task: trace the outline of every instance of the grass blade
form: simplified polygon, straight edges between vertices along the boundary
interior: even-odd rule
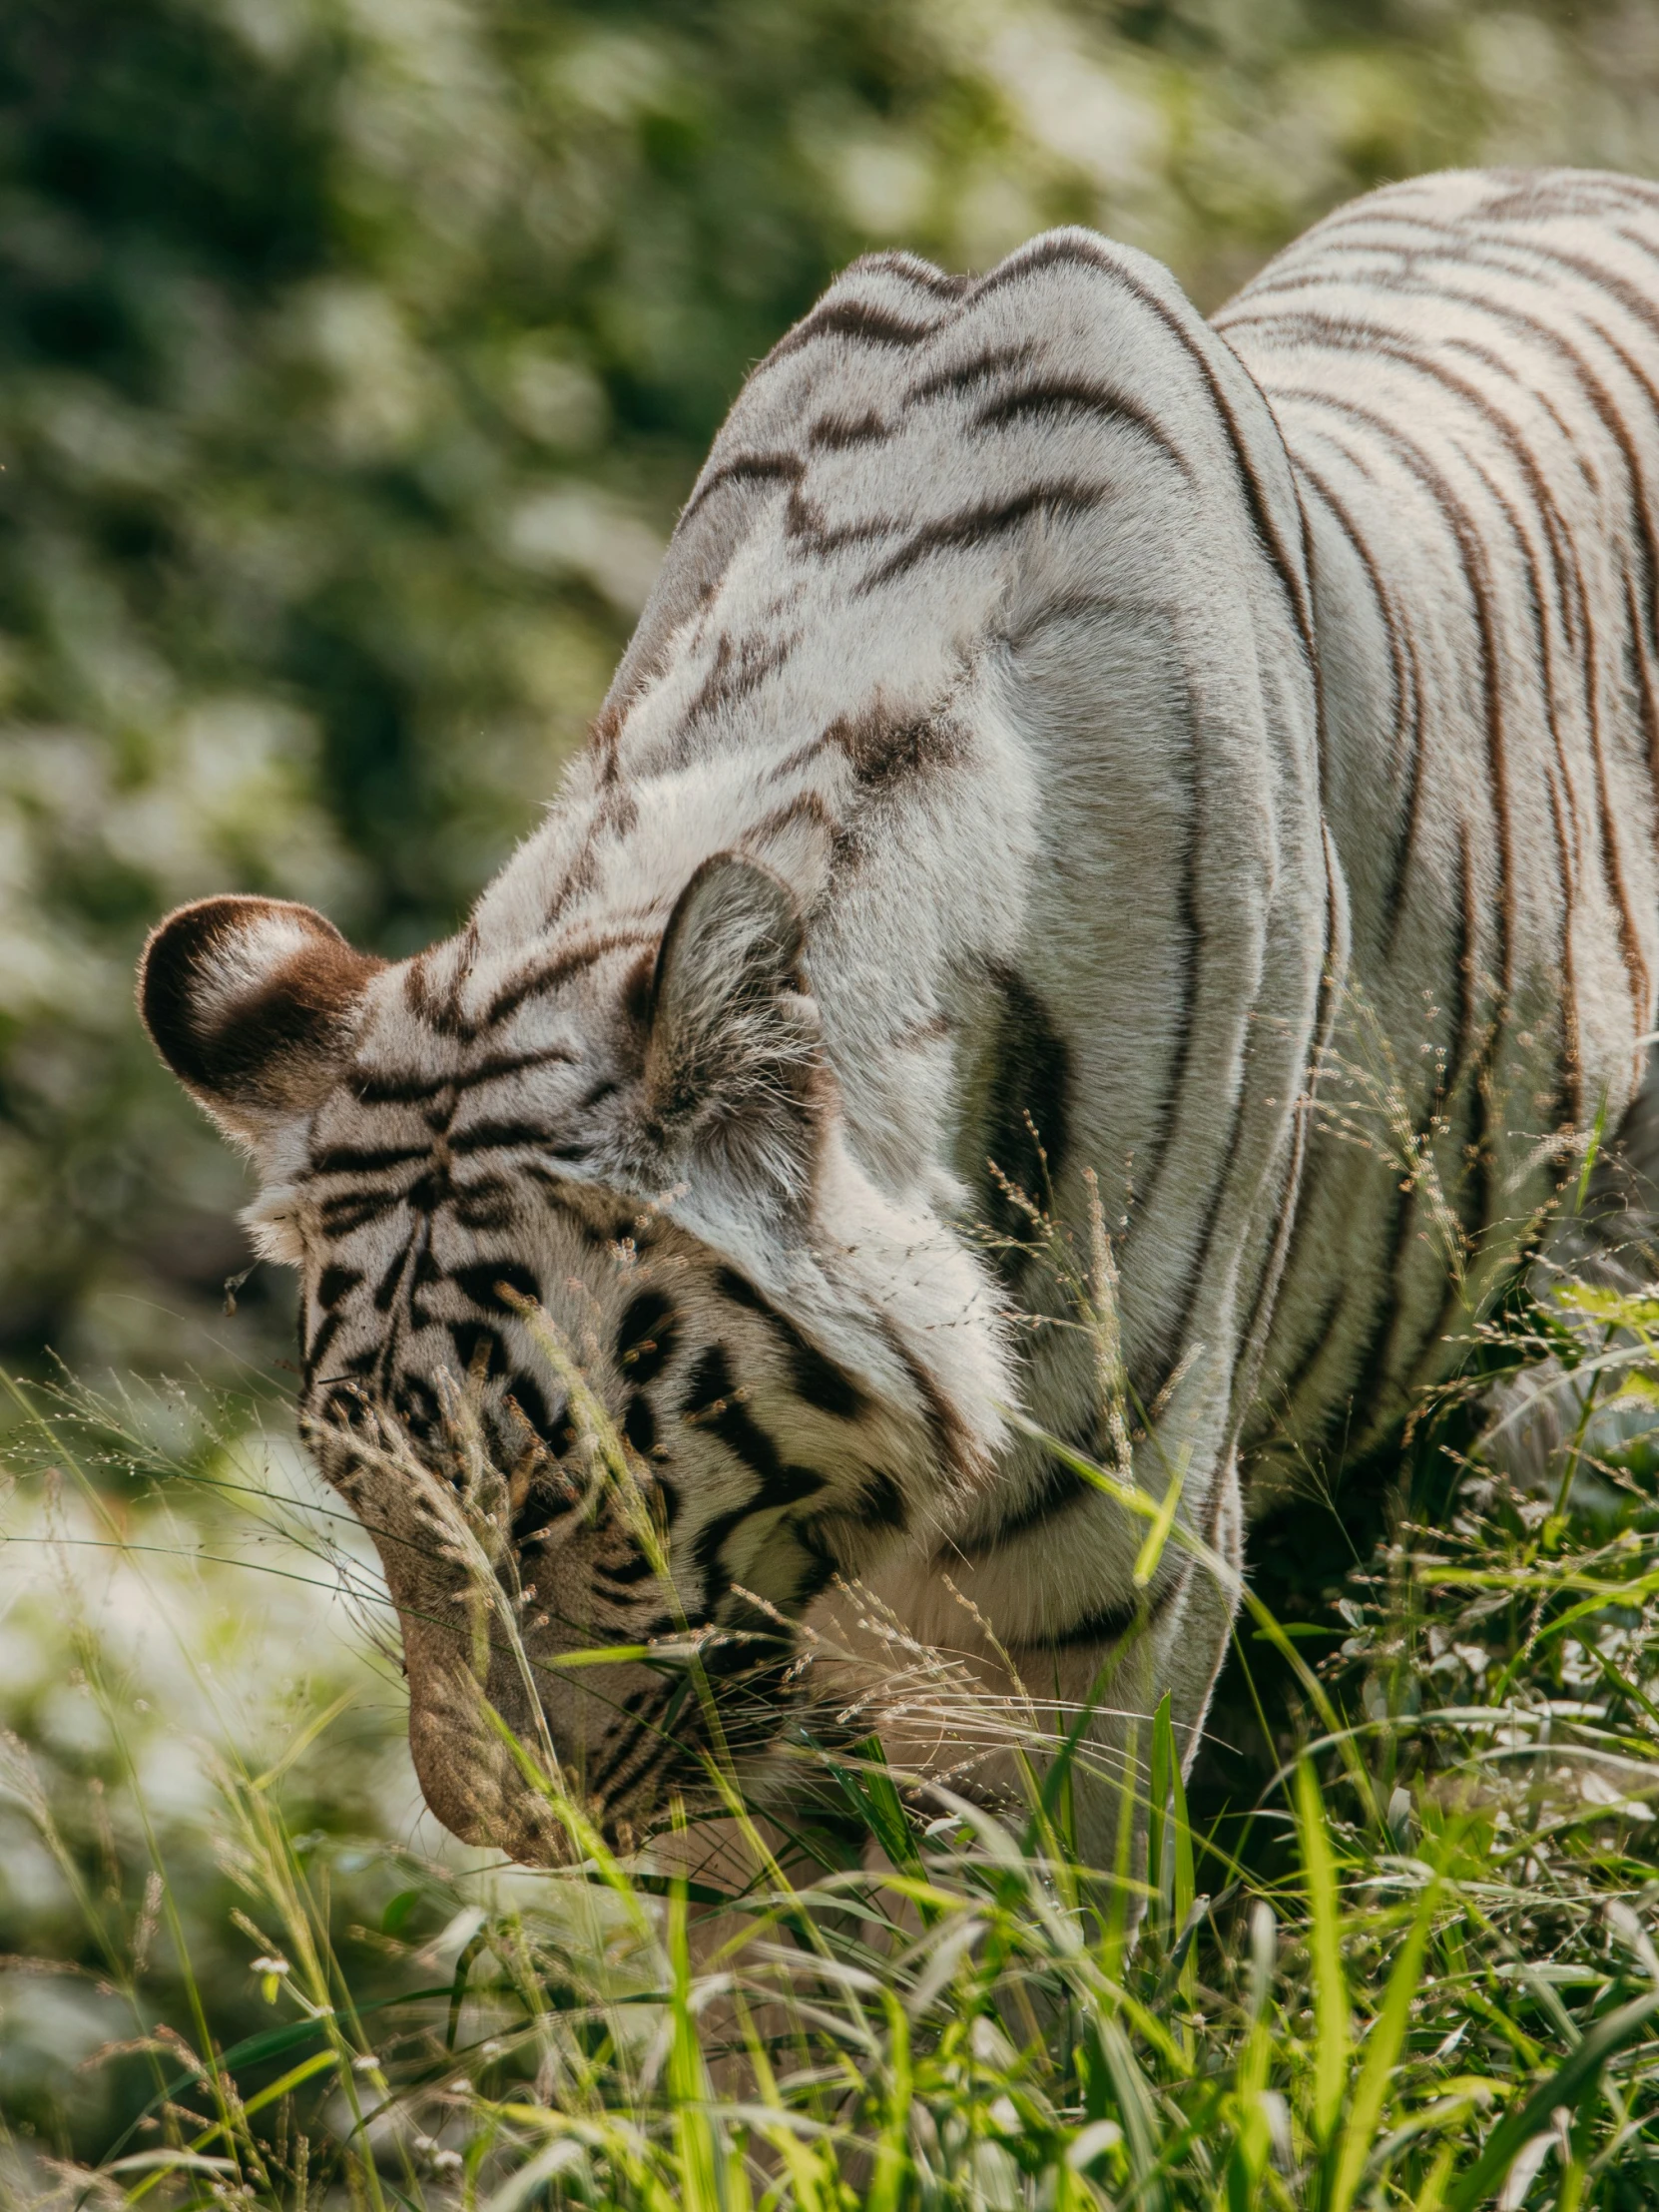
[[[1366,2040],[1364,2061],[1352,2100],[1343,2136],[1330,2200],[1331,2212],[1349,2212],[1378,2134],[1391,2076],[1404,2036],[1439,1894],[1437,1879],[1426,1886],[1405,1940],[1389,1976],[1382,2008]]]
[[[1497,2187],[1526,2141],[1550,2128],[1552,2114],[1558,2107],[1574,2113],[1592,2095],[1602,2066],[1659,2011],[1659,1991],[1654,1991],[1621,2007],[1590,2030],[1557,2069],[1537,2087],[1518,2111],[1511,2112],[1494,2130],[1476,2164],[1459,2177],[1444,2200],[1448,2212],[1474,2212],[1486,2196]]]
[[[1296,1813],[1311,1920],[1310,1937],[1316,2029],[1316,2061],[1312,2119],[1314,2136],[1322,2149],[1331,2142],[1340,2112],[1350,2064],[1351,2036],[1350,2003],[1341,1949],[1341,1907],[1333,1855],[1317,1779],[1311,1763],[1305,1759],[1298,1764],[1296,1779]]]

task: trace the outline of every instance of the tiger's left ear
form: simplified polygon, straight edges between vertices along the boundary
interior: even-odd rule
[[[801,975],[805,927],[793,892],[779,874],[736,853],[725,852],[704,861],[681,892],[663,938],[651,987],[644,1083],[652,1130],[674,1152],[718,1150],[734,1166],[796,1190],[808,1180],[828,1075],[822,1061],[819,1014]]]
[[[324,917],[305,905],[255,896],[223,896],[200,901],[175,911],[152,933],[141,958],[138,991],[142,1017],[164,1061],[232,1138],[251,1147],[322,1099],[350,1046],[367,983],[386,963],[354,950]]]

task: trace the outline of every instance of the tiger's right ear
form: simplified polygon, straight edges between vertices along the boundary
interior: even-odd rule
[[[364,990],[385,962],[355,951],[323,916],[305,905],[255,896],[222,896],[185,905],[152,932],[140,962],[138,991],[141,1014],[161,1056],[231,1137],[251,1147],[325,1095],[353,1038]]]

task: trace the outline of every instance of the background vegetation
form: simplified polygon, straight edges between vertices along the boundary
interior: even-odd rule
[[[131,966],[148,924],[177,899],[235,886],[315,900],[364,943],[396,955],[448,928],[546,799],[597,703],[701,454],[748,366],[861,247],[903,242],[957,267],[982,266],[1049,222],[1087,221],[1164,257],[1207,306],[1324,210],[1382,178],[1459,161],[1572,161],[1659,175],[1659,16],[1648,3],[1497,6],[1442,0],[6,0],[0,33],[0,1360],[39,1378],[59,1359],[104,1394],[48,1434],[15,1403],[0,1579],[0,1716],[15,1732],[0,1803],[0,2117],[26,2131],[0,2198],[52,2185],[39,2156],[104,2156],[154,2092],[155,2050],[82,2061],[160,2026],[189,2038],[197,2066],[291,2011],[297,1977],[251,1970],[305,1888],[335,1992],[361,2005],[453,1973],[457,1954],[524,1900],[424,1824],[403,1752],[396,1671],[372,1652],[373,1580],[348,1550],[362,1617],[340,1608],[336,1539],[280,1426],[288,1287],[261,1270],[226,1316],[221,1285],[244,1267],[241,1171],[154,1064],[131,1011]],[[1464,2033],[1434,2065],[1391,2081],[1372,2135],[1411,2126],[1410,2190],[1428,2188],[1440,2138],[1417,2120],[1442,2094],[1472,2143],[1648,1971],[1601,1906],[1642,1896],[1641,1812],[1571,1812],[1555,1857],[1516,1840],[1545,1805],[1594,1806],[1553,1782],[1515,1812],[1493,1780],[1495,1731],[1647,1730],[1645,1591],[1574,1639],[1499,1599],[1473,1630],[1433,1575],[1397,1565],[1384,1600],[1360,1589],[1348,1710],[1366,1726],[1484,1699],[1504,1715],[1430,1756],[1375,1743],[1375,1781],[1336,1796],[1362,1989],[1409,1937],[1413,1876],[1386,1874],[1431,1820],[1418,1771],[1477,1774],[1491,1814],[1455,1830],[1430,1918],[1444,2007],[1414,2014],[1408,2051]],[[1074,2039],[1040,2082],[1000,2049],[1010,2127],[978,2046],[927,2043],[941,2202],[1064,2201],[1074,2182],[1128,2203],[1336,2202],[1310,2065],[1307,1869],[1268,1853],[1203,1954],[1209,2011],[1154,1942],[1134,1997],[1173,2045],[1133,2044],[1148,2103],[1124,2068],[1119,1998],[1085,1993],[1111,2034]],[[1487,1550],[1571,1611],[1575,1576],[1648,1573],[1643,1474],[1632,1462],[1587,1519],[1488,1496]],[[492,2180],[548,2148],[532,2122],[474,2121],[463,2097],[408,2124],[430,2144],[387,2189],[460,2196],[445,2144],[491,2141]],[[1647,2186],[1606,2100],[1541,2165],[1537,2201]],[[354,2206],[376,2170],[351,2143],[350,2064],[314,2078],[317,2189]],[[731,2192],[729,2131],[708,2153],[670,2117],[636,2176],[593,2189]],[[613,2036],[582,2029],[589,2109],[672,2113]],[[874,1997],[864,2131],[897,2125],[893,2017]],[[407,2015],[409,2079],[444,2085],[447,1999]],[[1281,1658],[1294,1701],[1261,1728],[1264,1762],[1318,1712]],[[461,2069],[499,2103],[544,2058]],[[962,2027],[991,2015],[969,1944],[954,2001]],[[252,2066],[248,2096],[318,2050],[312,2041]],[[1271,1971],[1249,1932],[1257,1894],[1279,1914]],[[1122,2141],[1068,2164],[1080,2128],[1111,2121]],[[984,1887],[970,1851],[938,1879],[968,1901]],[[1495,1853],[1507,1890],[1472,1905],[1474,1868]],[[1250,2134],[1246,2179],[1226,2180],[1232,2127]],[[1442,1933],[1486,1914],[1477,1956]],[[235,2192],[223,2170],[203,2168],[180,2191]],[[1624,1690],[1596,1670],[1611,1620]],[[1167,2176],[1145,2170],[1145,2144],[1175,2145]],[[545,1964],[580,1936],[537,1929]],[[1300,1626],[1332,1629],[1322,1582]],[[175,2120],[123,2150],[193,2137]],[[1026,1913],[1013,1946],[1050,1940]]]

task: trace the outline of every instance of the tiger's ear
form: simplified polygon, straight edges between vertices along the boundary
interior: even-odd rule
[[[652,1122],[673,1148],[716,1145],[732,1160],[793,1188],[806,1180],[825,1083],[818,1011],[800,975],[805,929],[793,891],[776,872],[728,851],[704,861],[681,892],[663,938],[651,987],[644,1088]]]
[[[139,1002],[143,1019],[164,1061],[233,1138],[251,1146],[317,1102],[329,1087],[352,1037],[364,989],[385,963],[354,950],[324,917],[305,905],[255,896],[219,896],[182,907],[160,924],[147,941],[139,969]]]

